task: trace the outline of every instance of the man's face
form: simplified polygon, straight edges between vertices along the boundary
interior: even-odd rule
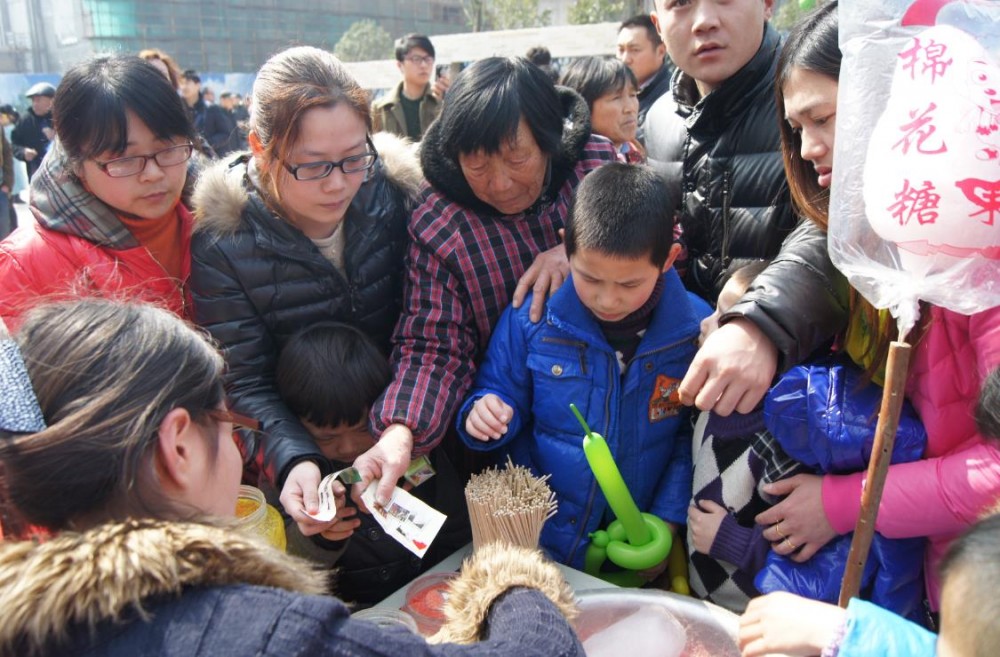
[[[626,27],[619,32],[617,40],[617,58],[629,67],[641,85],[657,73],[663,64],[666,51],[664,44],[654,45],[650,38],[647,30],[641,27]]]
[[[428,52],[421,48],[414,47],[405,55],[402,62],[397,62],[404,79],[408,83],[416,85],[424,85],[429,82],[434,66],[434,59]]]
[[[774,0],[656,0],[653,20],[672,60],[682,71],[695,80],[700,93],[704,96],[717,88],[750,61],[762,43],[764,25],[771,15]]]
[[[186,78],[181,78],[179,87],[182,97],[190,104],[197,102],[201,86],[200,83],[194,81]]]
[[[31,97],[32,106],[32,110],[35,115],[40,116],[46,115],[50,112],[53,102],[53,98],[43,95],[36,95]]]

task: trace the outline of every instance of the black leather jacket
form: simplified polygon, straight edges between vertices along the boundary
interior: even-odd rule
[[[737,73],[707,96],[699,97],[693,79],[678,70],[673,79],[673,95],[661,98],[647,114],[645,130],[648,162],[668,179],[682,186],[683,202],[681,218],[689,261],[684,283],[714,305],[724,281],[724,269],[733,258],[777,258],[776,262],[758,277],[748,294],[721,319],[745,316],[753,320],[779,348],[783,368],[800,362],[839,331],[846,321],[847,286],[829,260],[824,232],[807,222],[800,225],[791,207],[780,150],[779,115],[772,83],[782,40],[771,27],[766,25],[762,43],[756,55]]]
[[[379,134],[376,144],[382,158],[354,199],[344,220],[346,278],[324,257],[306,235],[270,211],[247,175],[248,154],[240,155],[218,163],[201,174],[193,200],[197,220],[192,241],[192,270],[190,282],[196,320],[222,344],[228,367],[225,377],[230,401],[234,409],[262,422],[265,474],[280,487],[292,466],[303,460],[313,460],[324,469],[326,462],[301,424],[280,399],[274,384],[276,361],[283,346],[296,331],[321,321],[342,321],[361,328],[388,355],[390,334],[399,316],[407,239],[406,223],[420,178],[415,156],[394,137]],[[387,138],[402,155],[387,158]],[[413,171],[388,171],[387,159]]]

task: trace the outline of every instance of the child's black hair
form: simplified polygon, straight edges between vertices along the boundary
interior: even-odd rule
[[[980,434],[989,439],[1000,442],[1000,366],[987,376],[983,383],[975,412],[976,423]]]
[[[943,587],[941,640],[947,640],[954,654],[982,656],[994,655],[1000,642],[1000,625],[996,622],[1000,614],[1000,598],[995,594],[1000,581],[1000,514],[993,513],[973,525],[961,536],[952,543],[940,564],[940,573]]]
[[[361,330],[342,323],[326,322],[313,325],[294,334],[279,354],[276,375],[276,385],[280,395],[292,413],[320,427],[353,426],[366,419],[370,407],[391,380],[391,372],[387,359]]]
[[[731,280],[735,280],[736,284],[740,286],[742,295],[747,290],[755,278],[767,268],[772,261],[768,259],[736,258],[730,261],[723,274],[723,278],[721,282],[720,288]]]
[[[635,258],[647,256],[653,265],[661,268],[669,256],[673,242],[674,216],[680,198],[678,188],[669,185],[650,167],[615,162],[603,166],[589,174],[578,187],[565,228],[565,247],[570,258],[579,248],[592,249],[612,257]]]

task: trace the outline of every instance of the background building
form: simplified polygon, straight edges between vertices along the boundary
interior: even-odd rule
[[[147,47],[158,47],[174,57],[181,67],[203,71],[254,72],[271,54],[290,45],[312,45],[332,50],[345,31],[355,22],[369,18],[394,37],[410,32],[442,34],[466,31],[467,23],[461,0],[41,0],[1,0],[0,5],[0,73],[59,73],[93,52],[119,51],[136,52]]]

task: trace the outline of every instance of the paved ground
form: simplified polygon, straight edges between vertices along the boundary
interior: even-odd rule
[[[18,203],[14,204],[18,215],[18,225],[25,225],[33,219],[28,207],[25,203]]]

